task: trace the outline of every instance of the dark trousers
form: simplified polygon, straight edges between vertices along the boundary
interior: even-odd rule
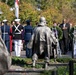
[[[8,40],[6,40],[5,43],[6,46],[9,53],[10,53],[10,41]]]
[[[62,54],[66,54],[68,52],[69,48],[69,42],[68,38],[63,38],[63,39],[59,41],[61,50],[62,52]]]
[[[26,49],[26,56],[27,58],[31,58],[32,56],[32,49],[27,48],[27,47],[26,45],[25,51]],[[29,44],[27,43],[30,41],[25,41],[25,45]]]
[[[73,51],[73,39],[69,39],[69,51]]]

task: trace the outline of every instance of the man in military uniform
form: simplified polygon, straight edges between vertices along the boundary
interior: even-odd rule
[[[9,53],[10,53],[10,26],[7,25],[7,20],[5,19],[4,21],[3,19],[4,25],[1,26],[2,37],[3,41],[4,41]]]
[[[33,27],[31,25],[31,21],[30,20],[26,20],[26,24],[28,25],[24,26],[24,35],[25,45],[27,45],[29,41],[31,38],[31,36],[33,32]],[[26,57],[28,57],[28,58],[32,56],[32,49],[28,49],[27,46],[26,47]]]
[[[8,71],[11,66],[11,58],[9,53],[4,42],[2,38],[2,37],[1,33],[2,35],[1,31],[1,27],[0,30],[0,75],[4,75],[5,72]]]
[[[15,19],[15,25],[13,25],[12,30],[13,37],[14,43],[14,45],[15,49],[14,47],[16,55],[18,57],[20,57],[22,45],[22,35],[23,27],[20,23],[20,19]]]
[[[51,51],[52,46],[52,42],[54,44],[56,44],[57,40],[49,27],[46,26],[46,19],[43,17],[41,17],[40,19],[40,23],[36,26],[38,27],[35,27],[35,28],[30,41],[27,45],[28,48],[32,49],[33,53],[33,57],[32,58],[33,62],[33,66],[35,66],[36,61],[38,57],[42,54],[43,54],[44,51],[45,61],[45,68],[47,68],[49,61],[50,55],[52,55],[52,49]]]

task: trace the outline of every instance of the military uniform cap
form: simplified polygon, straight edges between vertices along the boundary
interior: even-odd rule
[[[3,22],[7,22],[7,19],[4,19]]]
[[[19,22],[21,20],[19,19],[15,19],[16,22]]]
[[[26,20],[26,23],[32,22],[30,20]]]

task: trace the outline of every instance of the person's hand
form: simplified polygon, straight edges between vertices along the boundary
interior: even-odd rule
[[[58,39],[56,39],[56,45],[58,43]]]
[[[63,29],[67,29],[67,27],[63,27]]]

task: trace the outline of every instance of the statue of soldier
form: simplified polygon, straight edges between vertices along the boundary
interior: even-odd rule
[[[73,47],[74,51],[74,55],[76,55],[76,26],[74,26],[72,30],[73,32],[73,43],[74,49]]]
[[[32,50],[33,54],[32,58],[33,62],[33,64],[32,64],[34,68],[36,63],[36,62],[38,58],[41,54],[43,54],[44,51],[45,61],[45,68],[49,67],[48,66],[49,61],[50,57],[52,54],[52,49],[51,51],[52,47],[52,43],[55,44],[57,43],[57,40],[49,27],[46,26],[46,20],[43,16],[42,18],[41,16],[39,24],[36,26],[33,32],[31,39],[27,45],[27,47],[31,49],[32,47],[33,52]]]
[[[10,68],[11,64],[11,60],[10,55],[8,51],[4,42],[1,37],[1,28],[0,31],[0,75],[2,75]]]
[[[56,47],[52,48],[56,50],[55,52],[57,52],[57,56],[54,55],[54,57],[60,57],[61,55],[61,51],[60,47],[59,42],[62,38],[63,34],[61,28],[58,26],[56,21],[53,21],[53,25],[51,29],[55,36],[58,40],[57,46],[56,49],[54,48]],[[53,50],[53,51],[54,51],[55,50]]]
[[[71,45],[72,55],[73,59],[76,55],[76,25],[72,26],[72,28],[70,29],[70,33]]]

